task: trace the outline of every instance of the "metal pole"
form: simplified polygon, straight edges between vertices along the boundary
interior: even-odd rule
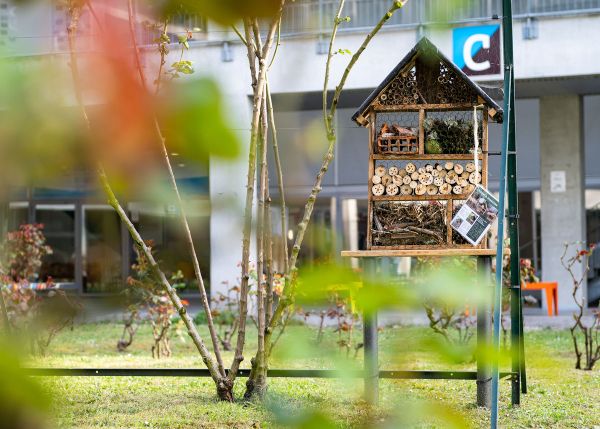
[[[503,30],[505,71],[508,68],[513,71],[509,76],[511,92],[505,93],[505,99],[508,98],[512,107],[506,114],[508,119],[507,177],[508,199],[508,233],[510,241],[510,250],[511,320],[511,342],[512,372],[519,374],[512,377],[511,388],[512,405],[518,405],[520,401],[521,375],[525,370],[523,361],[524,345],[522,331],[522,307],[521,292],[518,217],[519,219],[518,202],[517,173],[517,158],[515,128],[515,97],[513,53],[512,14],[512,0],[503,0]]]
[[[363,312],[363,332],[364,354],[364,388],[365,400],[370,404],[377,405],[379,397],[379,379],[378,356],[378,341],[377,316],[377,312]],[[375,275],[376,263],[376,259],[372,258],[365,258],[365,275],[364,282],[369,282]]]
[[[492,321],[490,299],[486,299],[478,302],[477,313],[477,349],[479,353],[477,361],[477,406],[481,407],[490,408],[491,402],[491,369],[488,361],[485,359],[486,353],[490,346],[490,338]],[[477,268],[479,283],[478,287],[486,289],[486,298],[490,292],[489,298],[491,298],[492,289],[490,288],[491,272],[491,259],[486,256],[479,256],[477,259]]]
[[[503,142],[499,185],[498,232],[496,260],[496,273],[495,278],[496,282],[494,298],[493,341],[492,384],[491,425],[492,429],[496,429],[498,422],[498,403],[499,363],[498,358],[500,347],[500,323],[502,304],[502,289],[503,283],[502,279],[503,253],[504,248],[503,239],[504,235],[505,209],[506,185],[506,170],[507,158],[509,110],[512,108],[509,97],[505,97],[505,114],[503,130]],[[508,94],[512,90],[510,82],[512,68],[509,71],[509,78],[505,80],[505,94]]]

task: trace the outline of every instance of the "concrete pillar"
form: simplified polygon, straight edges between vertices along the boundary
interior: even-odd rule
[[[210,245],[210,293],[213,297],[217,292],[226,293],[229,288],[237,283],[241,270],[238,265],[241,260],[247,172],[247,164],[250,135],[249,131],[238,131],[240,154],[236,159],[224,159],[217,157],[211,157],[209,167],[209,181],[211,212],[210,225],[211,243],[196,243],[197,247]],[[250,124],[250,110],[247,96],[243,97],[230,96],[228,106],[232,123],[245,124]],[[256,261],[255,254],[255,239],[253,234],[250,247],[251,261]],[[254,198],[256,207],[256,192]]]
[[[563,252],[565,242],[584,241],[586,232],[585,219],[584,178],[584,151],[582,127],[583,116],[582,99],[577,95],[540,97],[541,189],[541,230],[542,262],[542,281],[559,281],[558,298],[559,311],[563,314],[575,307],[571,294],[572,285],[569,276],[560,263],[560,258]]]
[[[343,246],[344,250],[358,250],[359,242],[358,219],[358,205],[356,199],[346,199],[342,201],[343,213],[343,237],[344,235]],[[355,258],[351,258],[351,266],[354,268],[358,268],[358,260]]]

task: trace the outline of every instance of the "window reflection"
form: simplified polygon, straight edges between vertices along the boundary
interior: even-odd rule
[[[74,204],[55,205],[46,205],[40,204],[36,206],[35,217],[35,222],[44,225],[43,230],[47,243],[52,249],[52,254],[48,255],[43,259],[42,266],[40,270],[40,278],[43,279],[50,277],[57,283],[71,283],[75,281],[75,261],[76,257],[75,244],[75,208]]]
[[[186,291],[197,292],[197,285],[188,247],[179,216],[173,207],[164,208],[150,205],[135,204],[131,206],[132,218],[141,235],[146,240],[151,240],[161,265],[168,276],[172,273],[181,270],[184,276],[186,285]],[[208,286],[210,275],[210,223],[208,202],[204,200],[187,201],[187,216],[204,280]],[[136,256],[131,248],[130,261],[135,262]]]
[[[115,211],[106,206],[83,206],[83,220],[84,230],[82,246],[83,272],[83,283],[84,291],[89,293],[118,292],[123,288],[120,220]]]

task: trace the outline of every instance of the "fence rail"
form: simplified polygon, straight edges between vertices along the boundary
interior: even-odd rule
[[[24,368],[23,370],[27,375],[53,377],[76,376],[95,377],[124,376],[169,377],[210,377],[210,372],[205,368]],[[388,379],[417,379],[440,380],[477,380],[477,371],[442,371],[420,370],[379,370],[379,378]],[[361,370],[343,371],[328,369],[268,369],[268,376],[275,378],[365,378],[366,372]],[[239,377],[249,377],[250,369],[239,369]],[[501,378],[515,376],[514,372],[501,372]]]
[[[400,13],[395,13],[386,26],[410,26],[488,20],[494,15],[501,15],[502,7],[501,0],[442,1],[438,0],[409,0]],[[318,33],[330,29],[338,4],[338,0],[296,0],[285,7],[282,24],[282,34]],[[558,15],[600,13],[600,0],[513,0],[513,17],[520,18]],[[371,27],[377,23],[390,6],[392,0],[346,0],[342,16],[350,16],[352,20],[341,27],[340,31]]]

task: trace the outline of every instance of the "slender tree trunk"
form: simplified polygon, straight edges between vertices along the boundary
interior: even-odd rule
[[[263,96],[261,118],[261,123],[259,140],[258,187],[257,240],[257,333],[258,344],[257,352],[252,361],[252,372],[247,381],[245,397],[249,398],[254,395],[262,397],[266,391],[267,385],[267,378],[265,348],[265,332],[267,307],[266,302],[266,289],[271,289],[266,285],[272,276],[265,277],[265,266],[269,266],[265,262],[265,247],[270,245],[265,239],[267,227],[266,222],[267,216],[266,209],[267,205],[266,200],[268,192],[267,165],[267,115],[266,96]]]
[[[249,290],[249,275],[250,241],[252,229],[252,213],[257,152],[257,144],[260,132],[260,119],[262,111],[268,66],[267,59],[272,46],[285,0],[281,0],[280,8],[276,16],[271,23],[263,47],[261,43],[257,20],[245,19],[244,24],[245,39],[253,90],[253,107],[251,125],[247,183],[246,204],[245,208],[242,253],[242,272],[240,288],[239,317],[239,327],[235,353],[229,375],[230,380],[234,380],[243,358],[243,351],[245,342],[247,309],[247,298]],[[259,273],[259,289],[261,281],[261,273]],[[264,317],[264,300],[263,304],[263,312],[262,317]],[[259,339],[259,343],[263,341]]]
[[[334,156],[336,140],[336,131],[333,124],[340,96],[351,70],[373,38],[398,9],[402,8],[408,0],[394,1],[379,21],[367,35],[358,49],[352,56],[342,75],[341,79],[336,87],[329,107],[327,95],[331,61],[335,54],[333,47],[338,29],[341,23],[346,21],[340,17],[346,0],[340,0],[334,20],[325,69],[325,75],[322,98],[323,104],[323,118],[328,142],[328,146],[321,167],[318,172],[312,189],[307,199],[304,209],[303,217],[298,226],[294,243],[291,252],[285,278],[285,287],[284,292],[278,303],[268,324],[265,333],[265,342],[268,351],[272,351],[271,337],[275,328],[279,326],[284,315],[289,313],[289,308],[293,306],[296,294],[297,278],[297,260],[312,214],[317,197],[320,193],[323,178]],[[277,338],[281,337],[281,329]]]
[[[198,283],[201,301],[207,320],[207,324],[214,352],[218,365],[222,377],[226,376],[221,353],[219,343],[214,325],[205,285],[194,243],[186,213],[179,190],[161,129],[157,118],[153,117],[153,123],[157,140],[158,140],[169,178],[179,211],[180,219],[184,232],[185,241],[192,261],[195,277]],[[143,88],[149,92],[147,81],[141,62],[135,31],[135,22],[133,14],[133,0],[128,0],[128,17],[130,37],[132,41],[136,68],[138,71]],[[161,53],[161,60],[156,81],[156,92],[160,87],[162,68],[165,60],[163,51]],[[166,23],[163,28],[166,30]]]
[[[289,255],[287,237],[287,218],[284,186],[283,175],[279,151],[277,133],[270,90],[269,91],[268,81],[266,87],[269,123],[271,134],[273,153],[273,157],[275,169],[277,175],[279,195],[279,203],[283,257],[283,273],[288,273],[288,261]],[[270,317],[266,319],[269,321]]]

